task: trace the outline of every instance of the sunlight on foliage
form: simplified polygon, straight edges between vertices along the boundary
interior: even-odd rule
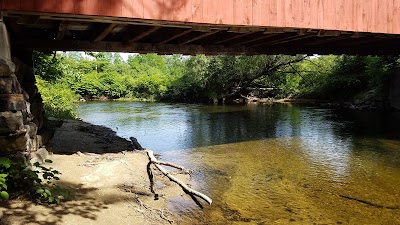
[[[76,118],[76,113],[78,96],[70,88],[67,84],[63,83],[54,83],[44,80],[37,76],[36,78],[37,82],[37,86],[43,98],[44,108],[47,115],[59,118]]]
[[[380,93],[393,67],[398,64],[398,57],[354,56],[318,56],[309,58],[305,60],[303,55],[292,56],[282,55],[232,56],[223,55],[217,56],[207,56],[203,55],[191,56],[174,55],[170,56],[163,56],[155,54],[142,54],[130,55],[125,63],[119,53],[90,53],[67,52],[54,55],[36,54],[36,73],[38,77],[38,85],[46,105],[46,110],[49,115],[66,118],[75,117],[76,102],[80,97],[88,100],[105,99],[113,99],[159,101],[194,102],[210,102],[227,98],[235,98],[249,94],[247,88],[268,88],[274,90],[269,96],[277,98],[299,97],[303,98],[347,100],[369,89],[375,89]]]
[[[32,164],[32,169],[27,167],[23,160],[19,159],[13,159],[4,157],[0,157],[0,199],[7,200],[10,198],[14,198],[21,196],[27,197],[32,199],[39,203],[58,203],[63,199],[68,198],[68,190],[67,190],[56,185],[53,182],[59,179],[60,172],[50,167],[45,166],[39,163]],[[45,163],[52,163],[52,160],[45,160]]]

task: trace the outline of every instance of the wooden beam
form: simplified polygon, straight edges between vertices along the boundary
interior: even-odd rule
[[[319,30],[318,32],[318,36],[320,37],[331,36],[336,37],[341,35],[341,31],[331,30]]]
[[[117,26],[119,25],[115,23],[111,23],[113,24],[109,24],[97,37],[93,39],[93,42],[97,42],[101,41]]]
[[[362,38],[367,36],[367,34],[366,33],[354,32],[351,37],[354,38]]]
[[[259,43],[261,44],[252,45],[249,47],[256,47],[264,45],[272,46],[271,45],[281,44],[289,42],[294,41],[305,39],[316,35],[295,35],[293,36],[292,36],[284,38],[269,42]]]
[[[230,38],[224,39],[220,41],[213,43],[216,44],[220,44],[228,42],[234,40],[250,35],[254,34],[256,32],[252,32],[248,33],[245,33],[239,34]]]
[[[301,45],[285,46],[287,45],[278,45],[263,47],[257,47],[251,48],[240,46],[206,45],[208,46],[194,45],[168,44],[134,43],[128,44],[117,42],[105,42],[103,41],[95,43],[90,41],[70,40],[55,40],[21,39],[14,39],[13,46],[14,49],[26,49],[44,51],[89,51],[112,52],[152,53],[167,54],[188,54],[186,55],[198,54],[217,55],[215,54],[247,55],[268,54],[272,55],[277,54],[337,54],[381,55],[400,55],[400,48],[393,48],[393,46],[400,45],[400,40],[394,40],[389,43],[383,41],[378,45],[371,44],[367,49],[364,45],[354,45],[348,48],[342,48],[338,45],[309,46]]]
[[[264,34],[276,34],[285,33],[285,32],[283,28],[266,28],[264,32]]]
[[[103,42],[105,41],[96,42],[76,40],[43,40],[33,39],[25,40],[21,39],[19,40],[15,40],[15,46],[21,48],[25,48],[42,51],[46,50],[59,51],[89,51],[112,52],[150,53],[171,54],[238,54],[245,54],[248,50],[242,46],[234,47],[227,47],[220,45],[212,45],[208,46],[194,45],[168,44],[162,44],[140,43],[136,42],[132,43],[110,42]]]
[[[22,15],[18,18],[17,23],[18,24],[24,25],[29,24],[36,24],[37,22],[40,18],[40,16],[38,15]]]
[[[64,37],[67,30],[68,24],[67,22],[63,21],[59,23],[58,30],[56,36],[56,40],[62,40]]]
[[[234,46],[242,45],[250,43],[261,40],[271,38],[281,34],[282,33],[273,33],[275,34],[264,35],[260,37],[256,38],[241,42],[235,43]]]
[[[315,41],[311,43],[307,44],[308,45],[312,46],[321,44],[325,44],[331,42],[338,41],[350,38],[347,36],[343,35],[341,36],[332,37],[328,38],[325,38],[319,41]]]
[[[388,42],[394,40],[398,39],[396,38],[389,39],[389,38],[384,39],[376,37],[371,37],[371,36],[369,37],[361,37],[356,39],[352,37],[342,43],[340,43],[340,46],[346,47],[350,47],[354,45],[358,45],[367,46],[369,47],[370,44],[377,45]]]
[[[95,22],[102,23],[114,23],[126,25],[130,25],[151,26],[169,27],[180,28],[184,28],[189,29],[193,27],[193,25],[189,25],[184,23],[171,21],[154,21],[142,19],[132,18],[107,17],[97,16],[95,18]],[[93,16],[89,16],[73,14],[40,14],[40,18],[44,20],[65,20],[77,22],[81,23],[86,22],[90,23],[94,21]]]
[[[212,35],[221,31],[222,30],[216,30],[206,33],[203,34],[198,36],[185,41],[186,42],[180,43],[183,44],[188,44],[201,39]]]
[[[301,35],[306,35],[309,30],[310,29],[299,29],[298,34]]]
[[[252,33],[256,32],[265,31],[265,28],[255,27],[230,27],[227,31],[227,32],[240,33]]]
[[[156,27],[151,28],[148,30],[140,34],[128,41],[126,42],[129,43],[130,43],[138,41],[149,35],[158,30],[162,27],[158,26],[154,26]]]
[[[205,26],[196,26],[196,25],[191,28],[195,31],[203,32],[207,33],[212,32],[211,27]]]
[[[183,36],[192,32],[193,31],[195,30],[193,29],[188,29],[171,37],[167,39],[160,42],[158,43],[161,44],[165,44],[175,39]]]

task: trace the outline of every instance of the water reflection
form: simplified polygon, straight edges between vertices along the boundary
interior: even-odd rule
[[[182,215],[180,224],[314,224],[400,224],[400,147],[399,116],[395,114],[381,114],[284,105],[248,106],[223,106],[175,105],[152,103],[96,103],[82,105],[80,115],[84,120],[113,128],[123,137],[135,136],[146,147],[162,153],[164,159],[195,169],[195,187],[213,196],[214,205],[201,211],[189,200],[182,198],[172,200],[171,209]]]

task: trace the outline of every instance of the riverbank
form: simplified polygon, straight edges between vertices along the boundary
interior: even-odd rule
[[[68,193],[65,201],[56,205],[38,205],[26,200],[19,199],[0,203],[0,210],[3,215],[2,224],[16,225],[35,224],[57,225],[70,224],[92,224],[101,225],[124,224],[169,224],[177,219],[168,209],[168,200],[178,198],[187,199],[180,187],[155,172],[156,191],[159,195],[159,200],[155,200],[149,188],[149,181],[146,169],[148,158],[144,151],[132,151],[129,141],[116,136],[115,132],[108,128],[87,123],[77,120],[66,120],[56,132],[51,144],[54,152],[49,158],[54,162],[48,165],[61,172],[61,178],[57,185],[66,189]],[[186,182],[190,179],[188,175],[177,174],[177,177]]]
[[[156,100],[151,98],[143,98],[125,97],[115,98],[111,98],[104,96],[99,96],[101,97],[96,97],[90,98],[84,97],[79,99],[79,102],[83,102],[90,101],[88,102],[95,101],[101,101],[99,102],[106,101],[111,101],[128,102],[156,102]]]

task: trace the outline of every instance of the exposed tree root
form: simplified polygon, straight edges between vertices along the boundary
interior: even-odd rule
[[[172,181],[176,183],[182,188],[184,192],[191,196],[194,201],[199,205],[201,206],[201,205],[197,200],[195,197],[198,197],[202,199],[210,205],[211,205],[212,201],[212,199],[204,194],[192,189],[180,180],[175,177],[163,167],[161,165],[169,166],[175,168],[179,169],[188,173],[190,173],[191,172],[186,170],[182,167],[168,162],[161,162],[156,159],[152,150],[146,150],[147,154],[149,158],[149,162],[147,166],[147,170],[150,180],[150,189],[155,195],[155,199],[158,199],[158,194],[155,193],[154,188],[153,174],[151,170],[151,166],[152,164],[160,171]]]
[[[168,223],[172,224],[174,221],[168,218],[165,214],[168,213],[167,211],[160,209],[153,208],[148,206],[144,203],[142,202],[138,196],[134,196],[136,197],[134,198],[139,207],[136,206],[130,202],[131,201],[126,200],[135,210],[141,213],[146,220],[148,220],[159,223],[161,219],[168,222]]]

